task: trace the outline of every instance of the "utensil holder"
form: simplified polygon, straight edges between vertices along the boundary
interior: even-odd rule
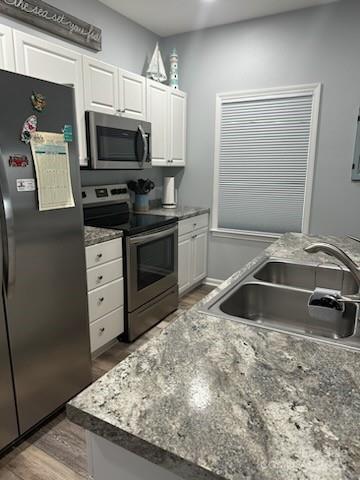
[[[147,194],[135,194],[135,201],[134,208],[136,212],[140,213],[149,211],[149,198]]]

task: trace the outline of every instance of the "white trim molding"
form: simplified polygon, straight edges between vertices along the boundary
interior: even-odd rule
[[[317,141],[321,95],[321,83],[308,84],[280,87],[257,90],[250,90],[239,92],[235,92],[217,93],[216,98],[215,131],[215,143],[214,166],[212,218],[212,227],[211,232],[214,237],[219,237],[270,242],[276,240],[282,234],[266,232],[253,232],[247,231],[226,229],[218,227],[219,200],[219,171],[220,153],[221,121],[222,105],[236,101],[249,101],[282,98],[308,96],[312,96],[312,106],[311,129],[310,135],[304,198],[301,233],[309,233],[311,212],[313,184],[317,149]]]
[[[281,234],[276,234],[264,232],[257,232],[240,230],[226,229],[217,228],[210,230],[213,237],[224,238],[248,240],[268,243],[272,243],[280,238]]]
[[[203,283],[206,285],[211,286],[217,287],[222,284],[225,280],[223,280],[207,277],[204,281]]]

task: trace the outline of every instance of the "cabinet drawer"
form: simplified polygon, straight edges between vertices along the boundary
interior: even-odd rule
[[[122,278],[123,274],[123,265],[122,258],[105,264],[103,265],[94,267],[87,270],[87,277],[88,291],[95,289],[115,280]]]
[[[87,269],[122,257],[122,238],[118,238],[113,240],[86,247],[86,261]]]
[[[108,314],[94,322],[90,326],[90,333],[91,353],[97,350],[107,343],[114,339],[124,331],[124,316],[123,307],[122,307]]]
[[[204,214],[196,216],[183,220],[182,219],[179,223],[179,236],[187,234],[199,229],[203,228],[208,226],[209,222],[208,214]]]
[[[91,291],[88,295],[89,309],[89,315],[90,323],[94,321],[119,307],[123,305],[124,301],[123,296],[123,279],[119,279],[104,286]]]

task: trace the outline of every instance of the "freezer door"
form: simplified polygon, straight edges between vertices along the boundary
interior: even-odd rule
[[[0,451],[18,437],[18,428],[17,423],[15,402],[12,378],[8,343],[3,304],[3,299],[1,294],[0,299]]]
[[[5,212],[3,221],[6,232],[5,279],[8,330],[21,435],[80,391],[91,382],[89,334],[85,256],[83,236],[83,222],[80,192],[80,172],[76,137],[73,92],[71,88],[1,71],[0,76],[0,111],[3,117],[0,130],[0,146],[1,150],[0,177],[1,197]],[[42,212],[38,211],[37,191],[17,191],[16,179],[36,178],[30,147],[20,140],[21,128],[26,118],[35,113],[38,118],[38,130],[60,133],[65,125],[72,125],[74,130],[74,141],[69,143],[72,185],[76,207]],[[30,101],[33,92],[42,94],[46,100],[46,108],[37,114]],[[28,166],[15,165],[10,159],[15,156],[27,158]]]

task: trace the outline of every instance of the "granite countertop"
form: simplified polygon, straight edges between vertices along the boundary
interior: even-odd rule
[[[84,235],[85,247],[112,240],[116,238],[119,238],[123,236],[123,232],[118,230],[107,229],[88,226],[84,226]]]
[[[211,209],[202,207],[193,207],[179,206],[173,209],[159,208],[152,208],[146,213],[156,215],[163,215],[165,216],[176,217],[180,220],[182,220],[203,214],[209,213]]]
[[[204,314],[195,306],[163,331],[161,335],[146,344],[70,402],[66,412],[72,421],[122,447],[188,480],[358,480],[360,476],[360,353],[308,339],[249,326]],[[310,242],[310,238],[299,234],[286,234],[268,248],[262,256],[269,255],[300,260],[310,258],[302,249]],[[360,244],[349,239],[341,240],[335,237],[322,237],[340,245],[360,264]],[[233,280],[253,267],[259,257],[232,276]],[[223,289],[229,285],[230,279],[218,288]],[[330,259],[320,253],[317,260]]]

